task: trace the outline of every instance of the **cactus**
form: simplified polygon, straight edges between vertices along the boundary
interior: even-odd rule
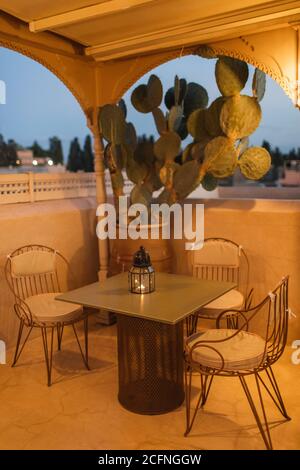
[[[215,75],[217,84],[220,91],[223,96],[232,96],[238,94],[244,87],[248,79],[249,72],[248,70],[248,66],[245,62],[229,57],[220,57],[216,64],[215,71]]]
[[[145,185],[141,184],[136,184],[132,189],[130,194],[130,198],[131,204],[137,204],[135,203],[143,204],[147,207],[149,207],[150,203],[151,203],[152,195],[148,188]]]
[[[100,132],[107,142],[115,144],[123,144],[125,137],[125,130],[126,124],[123,112],[121,108],[115,105],[108,104],[101,108],[99,115],[99,124]]]
[[[206,133],[211,137],[215,137],[223,135],[223,132],[220,123],[220,116],[222,108],[226,100],[224,97],[220,97],[213,101],[207,110],[205,110],[204,119],[204,125]]]
[[[201,172],[200,174],[201,165],[197,161],[193,160],[194,161],[189,161],[183,164],[176,172],[174,176],[173,185],[175,191],[178,199],[183,199],[196,188],[199,184],[201,180]]]
[[[172,160],[180,153],[181,140],[177,133],[173,132],[167,132],[160,137],[154,144],[154,152],[158,160],[163,161]]]
[[[198,109],[194,111],[190,114],[190,115],[187,122],[187,127],[188,131],[193,137],[198,142],[204,139],[207,139],[208,136],[205,127],[205,117],[207,110],[205,109]]]
[[[185,79],[180,79],[180,81],[176,75],[174,82],[174,86],[169,89],[168,90],[165,95],[165,100],[164,98],[165,105],[169,110],[175,105],[181,105],[183,100],[184,100],[187,90],[187,83]],[[176,93],[176,97],[175,99],[175,95]]]
[[[160,135],[161,135],[166,132],[167,132],[167,120],[166,120],[164,115],[160,108],[154,108],[152,111],[152,113],[157,130]]]
[[[190,82],[187,87],[187,91],[184,100],[184,113],[187,118],[191,113],[197,109],[202,109],[207,107],[208,103],[208,95],[206,89],[200,85],[194,82]]]
[[[203,178],[201,183],[203,188],[207,191],[212,191],[216,189],[218,185],[218,179],[213,176],[212,174],[208,173],[203,177]]]
[[[152,111],[156,108],[160,106],[162,99],[163,90],[162,89],[162,85],[160,80],[156,75],[151,75],[146,85],[144,84],[138,86],[133,92],[131,96],[131,101],[136,110],[143,113],[148,113]]]
[[[99,112],[99,125],[101,133],[107,142],[104,155],[105,164],[111,174],[113,190],[116,197],[123,193],[123,183],[122,169],[126,168],[128,178],[135,184],[131,194],[131,202],[141,202],[149,206],[153,192],[163,188],[158,197],[157,202],[171,204],[184,198],[200,184],[205,189],[212,192],[217,186],[218,180],[233,175],[238,165],[243,175],[250,179],[259,179],[269,170],[271,160],[267,150],[258,147],[248,148],[250,134],[255,131],[261,120],[261,109],[259,104],[265,93],[265,74],[256,68],[252,83],[253,96],[239,95],[248,78],[248,66],[244,62],[226,57],[219,57],[215,69],[216,80],[222,95],[213,101],[207,109],[208,97],[206,90],[199,84],[175,77],[174,84],[165,94],[164,101],[168,111],[165,115],[159,107],[163,98],[162,84],[157,76],[151,75],[148,82],[135,88],[131,96],[131,102],[139,112],[152,114],[159,136],[157,140],[144,137],[137,139],[134,126],[126,121],[127,110],[123,99],[116,105],[106,105]],[[193,142],[187,144],[181,153],[181,143],[189,134],[194,138]],[[201,46],[199,53],[211,57],[212,51],[207,46]]]
[[[261,147],[251,147],[246,150],[241,156],[238,161],[239,167],[242,173],[246,178],[256,180],[261,178],[267,173],[270,168],[271,164],[271,157],[269,153],[265,148]]]
[[[260,102],[263,98],[265,93],[266,85],[266,77],[264,73],[260,69],[256,68],[254,74],[253,78],[252,85],[253,96]]]
[[[181,140],[185,140],[187,137],[189,133],[187,127],[187,121],[185,116],[184,115],[179,126],[178,131],[177,129],[177,134],[180,136]]]
[[[239,141],[237,148],[237,153],[239,157],[248,147],[249,143],[249,138],[248,136],[243,138]]]
[[[144,181],[144,184],[151,192],[159,190],[163,185],[163,184],[160,179],[159,174],[160,169],[157,169],[155,165],[150,168],[150,169]]]
[[[134,160],[139,164],[147,164],[145,165],[150,166],[154,163],[156,156],[155,158],[154,149],[154,140],[151,136],[148,140],[145,135],[141,138],[139,138],[136,148],[134,152]]]
[[[124,140],[126,145],[130,147],[132,150],[133,151],[136,149],[137,145],[137,137],[134,125],[131,123],[126,123],[125,131],[125,135]]]
[[[124,100],[122,99],[121,99],[118,104],[118,107],[122,110],[124,117],[125,120],[127,116],[127,108]]]
[[[164,166],[161,168],[159,173],[159,177],[162,183],[166,188],[166,189],[171,190],[173,186],[173,182],[174,174],[181,168],[180,165],[174,162],[166,162]]]
[[[240,139],[249,135],[255,131],[259,124],[261,119],[261,110],[260,106],[255,98],[244,95],[237,95],[230,98],[223,104],[220,116],[220,122],[222,130],[227,136],[233,140]]]
[[[171,109],[168,116],[168,127],[169,131],[173,131],[176,132],[179,130],[182,118],[183,118],[183,109],[181,105],[174,105]]]
[[[215,138],[208,143],[205,148],[203,165],[201,171],[203,176],[208,173],[217,178],[224,178],[233,175],[237,165],[237,152],[231,140],[228,138],[220,136]]]

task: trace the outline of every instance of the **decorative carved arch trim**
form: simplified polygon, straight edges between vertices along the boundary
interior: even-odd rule
[[[137,72],[131,75],[130,79],[123,85],[121,90],[115,98],[117,102],[131,86],[135,84],[137,80],[147,73],[160,65],[181,57],[189,55],[197,55],[206,58],[214,58],[218,56],[223,55],[238,59],[244,61],[253,66],[261,70],[277,82],[291,100],[295,106],[297,102],[296,96],[297,94],[297,85],[292,83],[290,79],[282,74],[278,74],[275,70],[260,61],[255,57],[235,49],[227,49],[223,47],[218,47],[207,45],[199,45],[201,46],[186,47],[179,50],[168,51],[165,55],[150,59],[143,67],[139,68]]]
[[[56,76],[68,89],[72,94],[78,103],[85,115],[87,115],[87,105],[84,101],[80,94],[79,94],[75,88],[67,78],[60,72],[59,68],[54,66],[38,54],[34,53],[33,51],[18,43],[13,41],[7,40],[0,38],[0,45],[8,49],[12,50],[21,54],[28,57],[37,62],[46,68]]]

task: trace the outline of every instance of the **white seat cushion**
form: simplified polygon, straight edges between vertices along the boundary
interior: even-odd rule
[[[219,343],[214,343],[210,341],[224,340],[234,334],[237,330],[223,329],[211,329],[201,333],[197,333],[186,339],[186,352],[189,352],[192,346],[199,341],[206,341],[202,347],[195,348],[192,354],[192,359],[201,365],[217,369],[222,368],[222,360],[217,352],[207,347],[207,345],[217,350],[222,356],[224,360],[224,366],[223,370],[234,371],[238,371],[251,370],[258,367],[261,363],[265,355],[265,348],[266,344],[265,340],[258,335],[244,331],[240,332],[232,338]]]
[[[61,293],[46,293],[32,296],[25,299],[25,301],[29,308],[32,314],[34,319],[40,322],[63,322],[70,321],[74,320],[81,315],[83,310],[81,306],[76,304],[60,301],[54,299]]]
[[[200,316],[207,317],[216,318],[223,310],[232,309],[239,309],[243,307],[244,301],[244,297],[242,293],[237,290],[233,289],[223,295],[215,300],[211,302],[204,307],[198,312]]]

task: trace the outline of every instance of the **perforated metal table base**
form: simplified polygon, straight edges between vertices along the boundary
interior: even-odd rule
[[[160,414],[172,411],[180,406],[184,399],[183,374],[183,326],[182,321],[174,325],[123,315],[117,315],[118,339],[119,392],[118,397],[121,404],[130,411],[141,414]]]

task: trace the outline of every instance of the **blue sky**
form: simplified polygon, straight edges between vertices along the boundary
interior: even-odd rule
[[[66,156],[71,138],[77,136],[82,141],[88,132],[85,116],[74,97],[68,90],[52,73],[36,62],[15,52],[0,47],[0,79],[6,83],[6,105],[0,105],[0,131],[6,139],[13,138],[19,143],[25,146],[31,145],[33,140],[37,140],[42,146],[47,147],[49,137],[55,135],[61,138]],[[272,146],[279,146],[282,150],[286,151],[293,147],[300,147],[300,112],[293,107],[292,103],[279,86],[272,79],[268,78],[266,94],[262,103],[263,117],[260,127],[251,137],[251,143],[255,145],[260,144],[263,139],[269,140]],[[191,56],[180,58],[158,67],[151,72],[157,74],[162,80],[165,92],[173,83],[175,73],[189,81],[195,81],[206,87],[211,101],[219,96],[214,77],[214,61]],[[155,134],[155,129],[151,115],[142,115],[134,111],[130,103],[130,90],[124,95],[128,106],[128,119],[134,122],[139,134]],[[251,85],[251,78],[244,92],[250,93]],[[252,78],[253,68],[250,66],[250,77]],[[147,74],[140,82],[146,81]]]

